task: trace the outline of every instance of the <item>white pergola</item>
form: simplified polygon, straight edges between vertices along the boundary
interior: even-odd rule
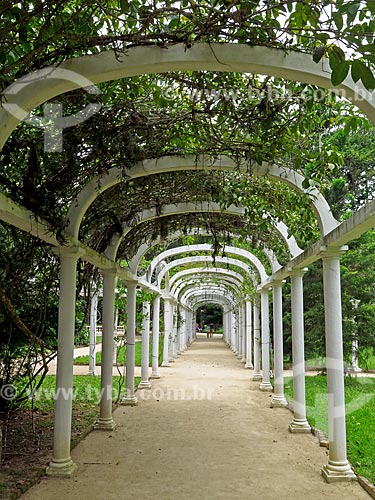
[[[72,398],[63,398],[61,388],[72,388],[75,299],[78,258],[95,265],[103,274],[103,312],[102,395],[97,429],[113,430],[111,389],[112,385],[112,357],[115,281],[118,276],[125,282],[127,289],[127,393],[123,404],[135,404],[134,383],[134,354],[136,285],[158,292],[153,305],[154,319],[159,316],[160,296],[164,298],[164,312],[171,317],[168,304],[179,301],[185,308],[186,339],[192,340],[194,311],[198,304],[208,300],[222,305],[226,314],[237,306],[241,324],[245,324],[247,339],[252,315],[249,300],[241,311],[234,292],[242,281],[233,274],[227,273],[234,281],[222,278],[219,269],[215,273],[220,285],[210,284],[206,290],[198,289],[189,275],[181,275],[168,285],[177,296],[168,296],[145,277],[138,277],[136,271],[138,263],[125,268],[117,263],[117,249],[130,228],[115,236],[110,246],[101,255],[78,240],[80,224],[89,206],[108,188],[124,180],[116,169],[111,169],[107,174],[93,180],[84,187],[69,208],[64,245],[49,231],[47,223],[28,210],[0,194],[0,219],[54,246],[59,257],[61,268],[60,274],[57,391],[53,458],[48,468],[48,474],[70,475],[75,467],[70,452]],[[146,160],[126,171],[127,178],[131,178],[181,170],[231,170],[235,168],[245,172],[250,168],[254,173],[284,182],[291,187],[309,195],[321,232],[320,241],[302,252],[293,250],[291,262],[266,276],[258,268],[262,339],[263,389],[270,389],[266,371],[269,361],[269,318],[268,303],[269,289],[273,290],[274,341],[275,353],[282,347],[282,318],[281,299],[282,281],[290,276],[292,295],[293,369],[295,398],[294,417],[290,427],[291,432],[310,432],[305,410],[304,381],[303,275],[306,266],[321,258],[323,262],[325,320],[329,423],[329,458],[322,472],[327,481],[350,480],[355,477],[346,456],[345,406],[343,372],[341,298],[340,285],[340,257],[347,243],[375,225],[375,202],[369,203],[342,224],[335,220],[325,199],[316,189],[303,190],[303,177],[295,171],[276,165],[245,163],[239,165],[228,157],[176,157]],[[4,145],[14,129],[35,107],[60,94],[101,82],[138,75],[183,70],[198,70],[258,73],[315,85],[332,90],[330,67],[324,58],[316,65],[310,55],[248,45],[195,43],[189,50],[182,43],[167,47],[143,46],[127,49],[126,57],[119,60],[112,51],[67,60],[56,67],[48,67],[21,78],[4,91],[4,103],[0,110],[0,148]],[[375,102],[372,95],[348,76],[334,91],[348,98],[375,123]],[[282,359],[278,354],[275,358],[275,406],[284,406],[282,388]],[[204,208],[185,204],[172,213],[215,211],[215,206],[207,204]],[[255,339],[259,339],[259,302],[254,298],[252,331]],[[142,214],[142,221],[161,215],[147,209]],[[142,382],[146,383],[145,376],[147,365],[142,367]],[[173,209],[164,207],[162,215],[171,214]],[[154,338],[158,333],[158,322],[154,321]],[[241,207],[234,207],[232,211],[241,216]],[[145,321],[144,330],[146,339],[148,326]],[[233,337],[239,348],[238,335]],[[231,343],[230,336],[226,333],[226,340]],[[226,332],[230,325],[227,319]],[[247,265],[245,272],[251,272]],[[157,369],[152,374],[158,376]]]

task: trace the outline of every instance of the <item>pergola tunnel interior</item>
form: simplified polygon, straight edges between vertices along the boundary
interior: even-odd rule
[[[50,232],[46,221],[4,195],[0,195],[0,219],[50,244],[60,261],[57,375],[53,458],[46,471],[52,475],[70,475],[76,466],[71,458],[72,399],[61,396],[61,390],[72,388],[77,276],[77,264],[80,259],[93,265],[101,273],[103,285],[101,398],[96,430],[111,431],[115,426],[112,411],[112,375],[116,286],[119,279],[126,288],[126,394],[121,404],[137,405],[135,386],[136,297],[138,289],[151,293],[152,301],[143,302],[141,381],[138,390],[150,388],[153,378],[159,378],[159,334],[164,333],[163,365],[167,366],[189,347],[196,337],[197,314],[209,304],[221,312],[223,340],[259,383],[260,391],[273,391],[271,406],[283,408],[287,405],[283,383],[283,324],[282,295],[284,282],[290,279],[291,293],[294,411],[289,428],[290,433],[308,433],[312,430],[306,418],[304,334],[303,279],[310,263],[321,259],[323,267],[328,400],[329,426],[329,456],[321,471],[328,482],[352,480],[355,476],[347,459],[346,438],[340,268],[340,258],[347,248],[346,244],[374,226],[375,202],[369,202],[350,218],[340,223],[333,217],[329,204],[316,187],[304,187],[302,174],[277,164],[263,164],[222,156],[176,154],[136,163],[123,172],[116,167],[106,166],[103,173],[80,187],[80,192],[67,208],[66,225],[62,239]],[[120,252],[122,243],[144,224],[192,214],[241,221],[246,210],[240,203],[223,208],[208,197],[206,201],[184,200],[154,208],[137,209],[131,225],[121,227],[104,250],[97,251],[86,244],[81,229],[95,202],[113,189],[120,189],[129,182],[168,173],[193,171],[250,173],[254,176],[281,183],[308,197],[320,231],[319,241],[307,248],[300,248],[284,221],[274,220],[268,212],[262,215],[272,221],[273,232],[282,243],[289,260],[284,266],[278,248],[264,246],[262,260],[258,254],[230,244],[213,258],[213,244],[205,228],[198,226],[191,230],[192,243],[184,245],[184,232],[175,232],[140,243],[136,253],[125,263]],[[112,51],[68,60],[55,67],[48,67],[20,79],[6,90],[7,104],[0,109],[0,144],[4,145],[20,120],[42,103],[77,88],[132,76],[182,70],[254,73],[331,88],[331,70],[325,61],[317,65],[310,56],[292,51],[287,53],[264,47],[198,43],[188,49],[178,44],[166,49],[155,46],[132,47],[124,58],[115,57]],[[375,115],[373,96],[362,87],[362,99],[357,100],[359,83],[348,77],[336,90],[343,91],[374,123]],[[177,240],[177,246],[161,251],[144,269],[144,257],[162,241]],[[150,318],[152,318],[152,372],[149,366]],[[270,339],[270,299],[272,293],[273,340]],[[246,280],[252,292],[244,296],[242,291]],[[159,318],[162,310],[164,331],[159,333]],[[270,348],[273,344],[273,363],[271,367]],[[236,237],[239,228],[234,227],[231,236]],[[274,375],[274,387],[270,379],[271,368]],[[198,235],[204,243],[194,242]],[[250,231],[247,236],[250,242],[253,236]]]

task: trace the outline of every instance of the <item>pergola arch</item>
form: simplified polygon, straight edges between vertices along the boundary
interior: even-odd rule
[[[185,278],[188,279],[192,278],[196,276],[198,277],[202,274],[213,275],[220,275],[220,277],[229,277],[232,279],[236,279],[239,283],[243,283],[244,278],[241,274],[234,271],[230,269],[216,268],[192,268],[181,271],[177,273],[171,277],[169,282],[170,288],[170,292],[173,296],[175,290]]]
[[[153,246],[165,240],[178,238],[185,235],[181,232],[170,233],[166,238],[157,237],[154,241],[140,245],[140,246],[137,252],[128,263],[128,267],[131,272],[137,274],[139,264],[142,258],[147,252]],[[298,245],[293,235],[289,235],[288,226],[280,220],[276,225],[278,231],[286,243],[292,258],[304,252]],[[272,249],[264,248],[263,250],[266,254],[271,264],[272,272],[275,272],[282,267]],[[199,235],[204,236],[211,236],[211,234],[199,228]],[[239,237],[239,235],[233,233],[232,237]]]
[[[234,297],[231,297],[231,292],[225,287],[216,287],[214,288],[206,288],[208,289],[202,288],[194,288],[184,293],[181,297],[181,303],[188,305],[192,308],[191,299],[192,297],[201,296],[205,301],[205,303],[211,303],[213,298],[221,295],[227,297],[231,304],[232,309],[235,305],[236,301]]]
[[[200,243],[202,244],[190,245],[186,245],[178,247],[171,248],[162,252],[152,260],[146,272],[142,277],[148,277],[150,281],[156,267],[165,259],[169,257],[172,257],[181,253],[202,252],[207,252],[212,251],[212,246],[208,243]],[[225,247],[225,253],[227,253],[247,258],[251,262],[253,262],[254,254],[246,250],[229,245]],[[273,262],[267,253],[266,255],[272,267]],[[258,258],[256,256],[256,260],[258,264],[262,264]]]
[[[313,187],[306,189],[302,185],[304,178],[301,174],[284,166],[263,164],[260,166],[254,162],[237,162],[229,157],[221,155],[214,158],[205,156],[197,157],[193,155],[169,156],[157,159],[146,160],[126,170],[126,178],[135,178],[159,173],[186,170],[214,170],[233,171],[238,170],[245,173],[250,169],[255,175],[264,176],[285,183],[294,189],[309,196],[312,207],[316,215],[321,232],[323,236],[339,225],[338,221],[334,218],[327,202],[317,188]],[[111,187],[125,181],[123,172],[114,166],[106,175],[95,177],[85,186],[71,204],[67,216],[67,232],[72,236],[78,238],[80,225],[83,218],[90,205],[94,202],[97,197]]]
[[[202,278],[209,276],[210,278],[214,277],[206,273],[202,270],[201,272],[192,273],[189,277],[186,276],[182,278],[176,283],[174,289],[169,293],[173,296],[179,301],[179,296],[185,289],[196,286],[198,283],[202,283]],[[224,284],[230,284],[235,286],[237,291],[240,291],[240,288],[243,281],[237,279],[237,277],[231,274],[227,273],[227,276],[222,273],[216,272],[214,276],[219,278],[219,283]]]
[[[148,276],[150,280],[155,269],[165,258],[174,256],[183,253],[189,253],[198,251],[200,252],[213,250],[210,244],[197,244],[195,245],[188,245],[174,248],[167,250],[163,252],[153,259],[149,266],[149,269],[144,276]],[[265,272],[265,268],[259,259],[255,255],[248,251],[243,249],[231,246],[226,246],[226,253],[233,254],[239,256],[245,257],[248,261],[257,266]],[[264,274],[264,278],[266,278],[267,274]]]
[[[322,59],[318,65],[313,61],[312,57],[304,53],[280,50],[262,46],[250,46],[246,44],[224,43],[195,43],[188,50],[183,43],[165,47],[149,46],[140,46],[128,48],[123,58],[118,57],[113,50],[70,59],[56,66],[50,66],[26,75],[10,85],[3,93],[7,103],[13,105],[13,113],[12,107],[4,106],[0,109],[0,121],[4,124],[0,131],[0,149],[20,121],[26,117],[35,107],[54,97],[86,85],[82,80],[87,79],[93,84],[133,76],[171,71],[201,70],[210,71],[257,73],[315,85],[338,93],[342,92],[366,114],[373,123],[375,119],[374,97],[359,82],[355,83],[349,75],[342,83],[332,89],[331,72],[327,59]]]
[[[212,262],[212,256],[198,256],[196,257],[188,257],[180,259],[175,260],[163,267],[158,274],[157,279],[159,289],[164,275],[167,273],[174,267],[179,266],[183,264],[198,263],[205,262]],[[242,261],[236,259],[225,257],[218,257],[215,259],[216,263],[222,263],[235,266],[241,269],[250,275],[252,269],[246,264]],[[263,266],[264,265],[259,266],[259,267],[254,264],[260,276],[262,281],[266,279],[267,275]]]

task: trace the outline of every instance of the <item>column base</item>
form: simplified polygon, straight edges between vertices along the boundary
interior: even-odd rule
[[[157,372],[152,372],[149,378],[152,379],[160,379],[161,375],[160,376],[160,372],[156,371]]]
[[[270,407],[273,408],[279,407],[283,407],[283,408],[287,407],[288,403],[285,397],[284,396],[280,396],[274,395],[271,401]]]
[[[293,420],[289,426],[289,431],[292,433],[311,433],[311,428],[307,420],[305,419],[303,420]]]
[[[262,380],[262,376],[261,373],[254,373],[252,379],[253,381],[257,381]]]
[[[128,396],[121,399],[120,403],[121,405],[130,406],[136,406],[138,403],[138,399],[135,397],[137,396]]]
[[[270,382],[262,382],[259,387],[260,390],[265,392],[269,392],[273,391],[273,387]]]
[[[113,430],[115,429],[116,425],[115,421],[112,418],[108,419],[103,419],[99,418],[97,422],[94,425],[94,430],[112,431]]]
[[[151,389],[151,384],[148,380],[146,381],[141,381],[138,386],[138,390],[147,389]]]
[[[250,362],[246,362],[246,364],[245,364],[244,368],[249,369],[253,369],[253,364]]]
[[[236,357],[240,360],[242,360],[242,354],[238,353],[237,352]]]
[[[242,363],[246,363],[246,358],[242,357],[241,361]]]
[[[174,363],[175,361],[175,359],[173,358],[169,358],[168,362],[170,363]]]
[[[89,370],[87,374],[88,375],[92,376],[96,376],[99,374],[94,370]]]
[[[163,367],[170,367],[170,365],[169,361],[163,361],[161,365]]]
[[[336,482],[353,481],[357,480],[357,477],[353,471],[349,463],[337,465],[333,462],[333,463],[328,462],[326,465],[324,465],[321,471],[323,477],[326,481],[328,483]]]
[[[53,458],[49,465],[46,469],[46,474],[52,476],[67,476],[67,477],[71,476],[77,467],[77,464],[73,462],[71,458],[64,460],[54,460]]]

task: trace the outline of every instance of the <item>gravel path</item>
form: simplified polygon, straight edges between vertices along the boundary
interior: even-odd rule
[[[139,405],[135,407],[119,407],[115,412],[116,430],[112,432],[92,432],[73,451],[73,459],[80,464],[72,479],[47,477],[23,496],[22,500],[214,500],[218,499],[291,500],[370,500],[368,494],[356,483],[326,484],[320,475],[321,466],[327,461],[327,450],[319,447],[316,438],[311,435],[291,435],[287,429],[292,415],[287,409],[269,408],[270,395],[259,391],[259,383],[251,381],[251,371],[244,368],[220,339],[206,339],[200,338],[171,367],[163,370],[161,380],[152,380],[152,390],[138,391]]]

